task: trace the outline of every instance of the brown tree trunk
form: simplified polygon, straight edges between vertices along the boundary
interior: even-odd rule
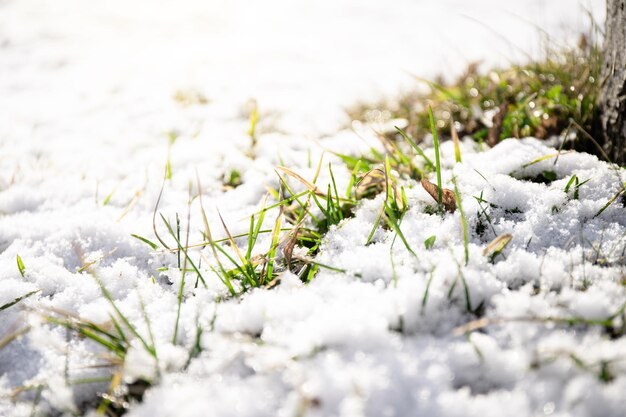
[[[602,133],[602,145],[606,153],[612,161],[621,165],[626,164],[626,0],[607,0],[607,12],[605,28],[604,54],[604,61],[601,74],[602,86],[599,102],[599,122]]]

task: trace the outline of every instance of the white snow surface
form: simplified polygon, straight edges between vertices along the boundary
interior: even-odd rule
[[[214,260],[209,247],[188,251],[208,285],[198,285],[195,272],[186,274],[177,339],[173,342],[181,278],[176,255],[152,248],[131,236],[137,234],[156,242],[151,220],[168,158],[172,166],[158,210],[173,223],[177,212],[191,243],[202,242],[202,219],[196,185],[198,177],[214,238],[224,238],[218,208],[232,234],[247,233],[250,215],[260,210],[267,187],[278,187],[276,167],[283,164],[311,180],[318,160],[332,164],[338,188],[345,191],[351,172],[329,150],[357,156],[379,145],[369,126],[349,123],[342,109],[360,101],[393,94],[412,83],[412,75],[454,77],[472,60],[499,65],[533,56],[541,50],[541,28],[560,42],[572,42],[587,23],[583,7],[572,0],[468,1],[373,0],[159,1],[0,0],[0,306],[33,291],[40,291],[0,312],[0,416],[95,414],[99,394],[108,391],[107,377],[119,370],[125,382],[152,381],[141,402],[128,403],[128,416],[385,416],[624,416],[626,412],[626,337],[612,337],[604,322],[623,330],[625,287],[626,215],[620,198],[596,215],[622,187],[626,173],[587,154],[567,153],[524,167],[527,163],[557,151],[537,139],[507,140],[487,151],[469,140],[462,142],[463,163],[455,163],[451,142],[442,143],[443,183],[450,189],[455,176],[469,225],[468,261],[466,266],[460,213],[432,215],[433,199],[413,180],[402,180],[410,207],[400,227],[415,256],[389,231],[379,227],[370,246],[365,244],[382,203],[382,196],[359,203],[352,216],[327,232],[315,261],[336,269],[321,269],[308,285],[286,270],[273,289],[255,289],[233,300],[204,259]],[[145,339],[154,338],[158,364],[132,333],[124,365],[112,367],[115,357],[94,343],[45,320],[62,312],[116,331],[111,320],[115,313],[92,275],[80,270],[88,261],[117,306]],[[261,110],[255,158],[249,158],[248,119],[252,99]],[[509,232],[513,239],[492,264],[482,251],[494,237]],[[564,190],[572,174],[585,181],[576,199]],[[224,189],[223,180],[236,169],[244,182],[236,189]],[[558,178],[547,185],[527,180],[552,170]],[[603,1],[583,3],[601,22]],[[176,245],[157,216],[157,230],[170,247]],[[266,233],[253,252],[263,253],[271,243]],[[263,228],[271,228],[279,211],[268,211]],[[330,177],[324,168],[317,184],[325,190]],[[15,264],[19,254],[25,266],[23,277]],[[434,246],[426,250],[424,240],[436,235]],[[468,323],[476,327],[466,334],[457,330]]]

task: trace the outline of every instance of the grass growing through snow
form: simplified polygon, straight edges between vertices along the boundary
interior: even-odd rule
[[[323,190],[316,185],[322,162],[310,182],[291,169],[279,167],[279,187],[269,190],[276,202],[268,206],[263,201],[260,211],[251,215],[248,232],[232,235],[225,220],[217,212],[225,237],[215,240],[202,201],[200,183],[197,196],[189,195],[189,208],[194,198],[199,198],[203,226],[203,243],[189,243],[190,217],[188,212],[186,234],[181,238],[183,227],[177,214],[173,223],[165,214],[157,213],[168,234],[165,240],[155,233],[160,245],[140,235],[132,235],[155,251],[164,250],[175,254],[181,279],[177,292],[177,311],[171,342],[177,344],[186,283],[190,274],[195,274],[196,286],[206,286],[207,267],[222,281],[230,296],[235,297],[253,288],[272,288],[282,271],[292,271],[304,282],[309,282],[320,268],[345,271],[315,262],[324,234],[351,217],[360,200],[384,193],[384,201],[365,244],[371,243],[377,230],[385,227],[415,258],[420,248],[412,248],[400,227],[409,207],[402,183],[408,179],[423,180],[429,173],[435,173],[437,183],[433,193],[439,215],[446,216],[445,211],[459,211],[464,250],[464,262],[468,265],[470,233],[456,178],[452,180],[454,191],[443,189],[438,130],[448,128],[454,144],[455,162],[462,162],[458,135],[471,135],[474,139],[492,144],[507,136],[569,134],[578,131],[590,130],[597,85],[597,60],[590,65],[579,65],[581,71],[568,75],[559,65],[574,66],[580,64],[580,55],[596,57],[595,47],[582,46],[559,58],[505,70],[494,70],[482,75],[474,66],[455,84],[429,82],[430,96],[423,98],[403,98],[398,109],[390,113],[392,117],[401,117],[410,121],[407,129],[378,135],[384,151],[372,148],[367,156],[356,157],[338,154],[350,171],[350,179],[345,190],[339,190],[332,165],[328,165],[330,182]],[[144,337],[118,307],[100,280],[94,275],[103,295],[113,309],[110,328],[58,313],[49,317],[50,322],[72,330],[81,336],[92,340],[124,362],[131,339],[137,339],[157,364],[158,358],[148,318],[144,310],[144,318],[149,334]],[[484,303],[473,309],[468,285],[463,274],[463,266],[457,261],[458,275],[447,295],[451,298],[459,280],[463,287],[467,313],[479,315]],[[569,325],[597,325],[614,330],[614,320],[623,309],[605,320],[587,321],[578,318],[542,319]],[[483,253],[492,261],[502,253],[513,236],[505,234],[495,237]],[[111,394],[120,382],[118,377],[111,382],[111,392],[100,405],[100,411],[112,414],[121,413],[111,401],[124,400]],[[258,112],[255,106],[249,118],[250,155],[254,153],[259,138],[257,132]],[[435,155],[434,163],[417,144],[429,131],[432,135]],[[563,191],[578,200],[580,187],[586,183],[573,175]],[[224,188],[234,188],[241,184],[241,172],[232,171],[224,176]],[[189,358],[196,356],[201,349],[199,340],[203,330],[199,325]],[[426,307],[434,274],[434,268],[428,278],[421,306]],[[481,212],[496,235],[481,194],[477,199]],[[454,209],[445,208],[445,191],[453,194]],[[34,291],[0,307],[1,312],[38,291]],[[434,249],[436,237],[432,236],[424,241],[424,250]],[[622,188],[595,216],[600,214],[625,192]],[[164,179],[171,179],[172,173],[169,152]],[[305,186],[305,191],[296,192],[290,178]],[[21,259],[17,256],[18,269],[23,278],[26,269]],[[195,254],[194,249],[208,247],[211,255]],[[274,220],[269,228],[264,221],[271,215]],[[115,188],[102,204],[109,203]],[[294,252],[304,248],[306,257]],[[259,251],[261,239],[267,244]],[[89,264],[82,270],[90,272]],[[551,156],[530,163],[537,163]]]
[[[142,335],[131,319],[126,315],[122,311],[90,263],[86,263],[79,247],[75,245],[75,251],[85,266],[80,270],[89,274],[95,281],[100,289],[102,295],[109,304],[112,310],[109,316],[110,324],[98,324],[82,319],[75,315],[61,310],[50,310],[43,315],[48,323],[62,327],[74,332],[81,337],[89,340],[98,345],[114,357],[108,359],[109,365],[113,370],[109,377],[100,380],[109,382],[109,388],[107,393],[101,395],[101,400],[97,408],[97,414],[115,416],[122,415],[126,410],[130,399],[140,399],[146,389],[154,381],[139,381],[134,383],[138,388],[132,393],[125,389],[119,389],[122,385],[122,366],[126,360],[126,356],[133,340],[137,340],[149,356],[153,358],[155,374],[158,378],[159,373],[158,356],[150,320],[145,310],[145,305],[139,295],[139,303],[147,333],[147,336]]]

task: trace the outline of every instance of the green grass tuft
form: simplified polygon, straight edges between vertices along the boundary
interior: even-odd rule
[[[406,134],[415,138],[418,144],[429,132],[430,106],[439,129],[455,129],[460,137],[469,136],[479,142],[487,142],[492,145],[508,137],[519,138],[529,136],[543,138],[558,135],[564,138],[570,136],[587,140],[594,127],[593,123],[597,110],[596,104],[600,89],[600,71],[602,64],[602,52],[594,34],[588,34],[575,48],[548,47],[541,59],[521,65],[513,65],[508,68],[492,68],[481,71],[477,63],[469,65],[464,74],[452,82],[424,80],[417,80],[427,89],[408,93],[393,101],[358,106],[348,112],[352,120],[363,120],[367,122],[385,122],[395,119],[404,119],[408,121]],[[380,120],[382,114],[386,119]]]

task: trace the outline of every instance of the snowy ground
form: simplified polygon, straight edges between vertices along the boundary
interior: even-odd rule
[[[142,378],[155,382],[140,404],[131,404],[129,416],[623,416],[626,409],[626,338],[614,336],[624,329],[623,314],[613,317],[626,303],[625,271],[626,217],[620,200],[596,216],[626,180],[626,174],[588,155],[566,154],[525,167],[527,163],[556,151],[538,140],[507,141],[484,153],[468,140],[462,144],[463,163],[455,163],[450,142],[442,147],[445,186],[456,176],[470,230],[469,262],[465,265],[460,212],[441,217],[426,213],[434,202],[418,183],[405,180],[409,209],[401,228],[416,257],[381,227],[370,246],[364,245],[383,199],[363,200],[354,215],[326,234],[317,261],[347,272],[323,270],[306,286],[290,273],[283,274],[277,288],[253,290],[239,299],[216,302],[226,289],[204,261],[199,267],[208,285],[195,287],[195,274],[187,274],[177,341],[172,343],[181,278],[176,255],[155,250],[129,235],[134,233],[155,241],[151,220],[168,158],[173,176],[167,181],[159,209],[172,222],[177,212],[186,226],[189,183],[195,195],[197,172],[215,239],[222,236],[217,208],[233,234],[248,232],[247,216],[258,211],[267,187],[277,187],[276,165],[288,166],[309,180],[324,149],[357,155],[378,144],[368,128],[347,129],[343,106],[393,92],[410,83],[411,76],[458,75],[466,63],[480,58],[492,64],[521,59],[540,50],[540,27],[561,41],[585,27],[584,11],[572,1],[367,1],[113,1],[109,2],[0,0],[0,306],[32,291],[41,291],[0,312],[0,416],[78,414],[97,406],[96,393],[108,391],[109,382],[84,382],[112,374],[111,355],[91,342],[42,319],[62,311],[109,328],[111,308],[91,274],[77,271],[88,261],[122,311],[146,339],[150,329],[156,342],[158,366],[135,338],[123,364],[125,382]],[[254,98],[261,114],[255,160],[249,158],[248,114]],[[493,264],[482,253],[489,241],[507,232],[513,239]],[[190,243],[202,241],[198,198],[191,203]],[[327,151],[323,162],[332,162],[338,187],[344,191],[351,173]],[[222,180],[234,170],[241,172],[243,185],[225,191]],[[577,199],[563,190],[574,173],[582,182]],[[557,178],[547,185],[526,180],[552,170]],[[189,252],[193,260],[214,258],[209,248]],[[603,1],[585,3],[602,21]],[[482,195],[492,224],[488,224],[475,197]],[[188,361],[200,328],[198,356]],[[476,328],[465,334],[454,330],[470,322]],[[265,222],[270,229],[278,211],[269,211]],[[259,253],[271,243],[267,235],[258,242]],[[318,184],[324,190],[329,177],[324,169]],[[15,263],[18,254],[25,265],[23,278]],[[434,247],[426,249],[423,241],[435,235]],[[172,131],[179,138],[169,147]]]

